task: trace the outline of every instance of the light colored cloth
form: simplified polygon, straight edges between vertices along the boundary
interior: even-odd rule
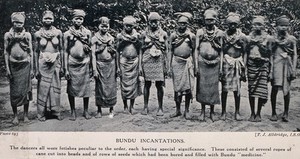
[[[11,105],[16,107],[21,106],[25,104],[28,104],[31,99],[32,101],[32,89],[30,73],[31,66],[29,58],[28,58],[21,61],[11,60],[9,61],[9,65],[11,73],[12,78],[9,80],[10,84],[10,95]]]
[[[276,86],[281,86],[283,90],[284,95],[285,95],[289,94],[291,81],[288,80],[289,77],[291,77],[293,68],[292,59],[290,55],[287,54],[289,53],[284,52],[279,54],[275,54],[273,64],[273,77],[274,81],[273,85]]]
[[[161,20],[161,15],[160,17],[159,13],[155,12],[150,12],[149,17],[148,15],[148,19],[149,21],[154,20]]]
[[[136,19],[132,16],[127,16],[123,18],[123,23],[124,25],[128,24],[131,25],[135,25],[136,23]]]
[[[191,90],[191,93],[194,87],[194,69],[193,62],[191,57],[185,59],[181,57],[175,56],[173,56],[172,65],[172,72],[174,92],[183,92],[187,90]]]
[[[240,78],[242,71],[242,67],[244,67],[243,59],[242,56],[235,58],[232,57],[227,54],[224,55],[223,64],[223,68],[222,87],[222,91],[228,92],[229,91],[237,91],[239,96],[240,93],[240,91],[241,85]]]
[[[274,51],[273,60],[273,75],[272,73],[273,81],[273,86],[278,86],[283,89],[283,94],[286,95],[289,93],[290,89],[291,80],[288,80],[294,75],[293,68],[293,62],[292,58],[294,55],[294,44],[298,40],[293,36],[288,34],[282,39],[276,35],[274,36],[276,37],[274,42],[272,46]]]
[[[11,21],[14,22],[20,22],[24,23],[25,21],[26,15],[25,17],[25,12],[15,12],[13,13],[12,13],[11,17]]]
[[[227,15],[226,22],[229,23],[234,23],[239,24],[240,22],[240,15],[236,13],[232,12],[231,12]]]
[[[121,56],[120,60],[121,78],[121,93],[123,100],[130,99],[134,99],[138,96],[141,95],[141,91],[139,86],[138,73],[139,69],[138,64],[139,62],[138,57],[131,59],[126,58]]]
[[[41,79],[38,81],[37,92],[37,106],[38,114],[43,117],[45,115],[45,111],[54,111],[54,113],[59,113],[62,109],[61,104],[60,106],[61,85],[60,75],[59,74],[61,66],[60,59],[60,53],[58,52],[54,53],[46,52],[41,52],[39,58],[39,70],[41,75]],[[53,62],[48,62],[50,61],[55,61]]]
[[[68,94],[74,97],[90,97],[91,93],[90,84],[90,57],[88,56],[81,61],[79,61],[71,56],[69,56],[69,66],[70,80],[68,80],[67,91]]]
[[[264,99],[268,99],[268,79],[270,67],[270,63],[268,59],[266,58],[259,58],[251,59],[253,58],[248,58],[247,65],[248,75],[248,88],[249,96],[251,97]]]
[[[73,12],[73,17],[85,17],[86,15],[85,11],[80,9],[74,9]]]
[[[116,66],[115,59],[110,60],[112,61],[97,61],[97,71],[99,75],[99,79],[98,77],[95,82],[96,84],[95,89],[95,93],[96,105],[105,108],[112,107],[116,104],[117,100],[117,90],[116,71]]]

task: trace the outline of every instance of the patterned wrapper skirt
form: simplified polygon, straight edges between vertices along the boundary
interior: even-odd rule
[[[247,72],[248,78],[248,88],[249,96],[252,97],[264,99],[268,99],[268,79],[270,67],[270,62],[265,60],[259,59],[248,59],[247,63],[248,73]]]

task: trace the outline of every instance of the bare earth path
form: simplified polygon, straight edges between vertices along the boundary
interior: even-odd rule
[[[83,104],[81,99],[76,99],[77,121],[69,121],[70,110],[66,92],[66,81],[62,80],[62,88],[61,103],[64,109],[63,114],[65,118],[61,121],[54,119],[49,119],[44,122],[39,122],[36,117],[37,110],[36,107],[36,85],[34,85],[33,91],[34,95],[34,99],[30,104],[29,113],[30,123],[24,123],[21,119],[20,126],[13,126],[11,122],[13,115],[9,99],[9,82],[2,76],[0,79],[0,130],[7,131],[82,131],[105,132],[164,132],[200,132],[213,131],[217,132],[222,131],[246,132],[253,131],[296,131],[300,126],[300,81],[298,72],[298,79],[294,80],[292,85],[290,111],[289,112],[289,122],[285,123],[280,120],[276,122],[271,122],[269,118],[271,114],[271,106],[269,101],[262,110],[262,122],[258,123],[249,122],[250,108],[248,102],[247,83],[242,83],[241,102],[241,114],[244,119],[243,121],[237,121],[233,120],[234,102],[233,97],[233,93],[229,93],[227,111],[228,113],[226,121],[219,120],[212,122],[208,117],[205,122],[200,122],[197,118],[200,113],[200,104],[194,99],[191,105],[191,109],[193,120],[186,120],[182,117],[173,118],[169,118],[170,114],[174,113],[175,109],[175,103],[173,99],[173,87],[171,79],[166,80],[164,100],[164,109],[165,115],[162,117],[156,117],[157,103],[156,91],[154,86],[152,86],[149,104],[150,112],[148,116],[140,115],[143,108],[143,96],[137,98],[134,108],[134,115],[131,115],[123,113],[123,105],[121,101],[120,91],[118,91],[118,102],[115,108],[116,116],[112,119],[108,118],[108,109],[103,109],[103,117],[99,119],[93,118],[89,120],[85,120],[82,116]],[[283,103],[282,92],[278,93],[277,110],[280,115],[283,111]],[[95,115],[97,109],[95,105],[95,99],[93,95],[90,99],[90,114]],[[216,116],[219,117],[221,112],[221,106],[216,104],[215,108]],[[23,107],[18,107],[19,115],[22,117]],[[184,100],[181,109],[184,110]],[[209,114],[209,108],[207,108],[207,117]],[[94,81],[92,85],[94,88]]]

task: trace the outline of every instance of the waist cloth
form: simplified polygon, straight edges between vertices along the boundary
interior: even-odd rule
[[[142,64],[143,71],[145,80],[148,81],[163,81],[165,80],[164,75],[165,65],[164,56],[162,52],[159,56],[151,56],[151,51],[155,52],[155,49],[147,49],[144,53],[143,55]]]
[[[139,73],[139,66],[138,68],[139,61],[138,57],[132,58],[128,58],[121,56],[120,60],[121,78],[121,83],[120,81],[121,87],[121,93],[123,100],[128,99],[134,99],[138,96],[141,95],[142,90],[139,89],[142,87],[139,87],[140,83],[138,79]]]
[[[224,55],[223,64],[223,68],[222,87],[222,91],[228,92],[229,91],[237,91],[239,96],[240,93],[241,85],[240,76],[241,78],[242,69],[244,66],[244,64],[242,56],[235,58],[232,57],[227,54]]]
[[[205,59],[201,56],[199,56],[198,59],[198,66],[199,74],[197,78],[196,85],[196,100],[201,103],[204,104],[209,105],[220,104],[219,89],[219,79],[220,63],[220,59],[218,56],[216,59],[210,60]]]
[[[289,93],[290,89],[291,82],[292,81],[288,80],[292,75],[293,67],[291,55],[285,52],[282,53],[274,55],[273,66],[273,77],[274,83],[273,81],[273,86],[278,86],[282,87],[282,88],[284,95],[287,95]]]
[[[194,84],[194,69],[192,57],[184,58],[177,56],[173,56],[172,65],[172,69],[173,87],[176,95],[179,96],[185,95],[193,92]],[[176,101],[177,97],[174,96]]]
[[[69,56],[69,67],[70,80],[68,80],[67,89],[67,93],[72,96],[75,97],[90,97],[91,93],[90,82],[90,57],[88,56],[81,60],[76,59],[71,56]]]
[[[96,63],[97,71],[100,77],[95,80],[96,85],[95,86],[95,93],[96,105],[105,108],[112,107],[116,104],[117,100],[117,89],[116,70],[116,64],[115,59],[111,59],[113,60],[105,61],[97,61]]]
[[[254,58],[249,58],[247,62],[247,67],[248,73],[247,71],[248,81],[248,88],[249,96],[263,99],[268,99],[268,79],[270,68],[270,64],[269,60],[262,58],[263,59],[258,58],[252,59]]]
[[[49,111],[55,111],[53,112],[58,113],[60,112],[62,108],[60,104],[61,86],[61,82],[59,73],[60,71],[61,66],[60,57],[60,53],[58,52],[54,53],[46,52],[41,52],[39,58],[38,63],[39,61],[39,71],[41,75],[41,79],[38,81],[37,90],[37,106],[38,114],[43,117],[46,110]],[[53,62],[48,62],[49,59],[54,59],[56,60],[52,63]]]
[[[25,104],[28,104],[31,99],[32,101],[32,86],[30,74],[31,66],[30,60],[31,59],[27,58],[21,61],[14,60],[10,58],[9,63],[9,65],[11,73],[12,78],[10,80],[9,78],[10,86],[10,97],[11,105],[15,107],[21,106]]]

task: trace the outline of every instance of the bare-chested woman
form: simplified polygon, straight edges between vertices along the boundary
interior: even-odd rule
[[[244,57],[248,78],[248,84],[249,100],[251,112],[250,116],[249,121],[254,122],[261,122],[261,110],[263,105],[267,102],[268,98],[268,81],[270,66],[270,42],[271,36],[267,34],[264,30],[265,26],[265,18],[261,16],[257,16],[253,18],[252,25],[252,31],[249,35],[246,50],[246,54]],[[257,98],[257,111],[255,114],[255,98]]]
[[[38,118],[41,122],[46,120],[46,112],[49,111],[56,115],[59,121],[63,119],[60,113],[62,108],[60,104],[61,84],[60,76],[63,74],[63,68],[62,64],[63,62],[62,39],[62,34],[61,30],[57,29],[52,25],[54,21],[54,17],[53,12],[49,11],[44,11],[42,20],[43,22],[43,27],[38,31],[34,34],[35,48],[36,77],[38,79],[37,96],[37,102]]]
[[[114,38],[108,33],[110,26],[109,24],[110,20],[106,17],[102,17],[98,19],[100,23],[99,26],[99,30],[92,39],[92,55],[93,73],[95,80],[96,85],[95,86],[95,94],[96,104],[98,108],[98,112],[97,113],[96,118],[102,118],[102,108],[109,108],[109,118],[113,118],[114,114],[113,112],[113,108],[117,101],[117,92],[116,69],[116,51],[114,48]]]
[[[297,52],[296,38],[288,33],[289,28],[290,24],[290,19],[286,16],[282,16],[277,19],[276,23],[277,27],[277,32],[275,36],[275,39],[272,44],[272,52],[271,61],[272,65],[271,69],[270,76],[272,87],[271,95],[272,115],[271,120],[276,122],[278,118],[276,111],[276,100],[278,91],[282,89],[284,96],[284,111],[282,117],[282,121],[288,122],[288,115],[290,99],[290,89],[291,81],[295,79],[296,77]]]
[[[196,94],[196,100],[201,103],[202,108],[201,113],[199,118],[201,121],[205,121],[205,105],[210,105],[211,110],[210,115],[211,120],[214,121],[214,105],[220,103],[219,90],[219,74],[221,73],[222,69],[223,54],[222,49],[222,44],[224,33],[219,29],[215,25],[217,18],[217,13],[214,9],[209,9],[204,12],[205,22],[205,27],[197,31],[196,36],[196,44],[195,55],[196,63],[195,61],[197,79]]]
[[[247,39],[245,34],[241,32],[241,31],[238,27],[240,23],[240,17],[238,14],[230,12],[227,17],[226,21],[228,28],[225,32],[223,47],[224,58],[223,59],[223,67],[221,80],[222,86],[221,100],[222,104],[222,112],[221,119],[226,121],[226,108],[227,96],[229,91],[233,91],[235,103],[235,113],[234,118],[238,121],[242,120],[240,114],[240,101],[241,79],[246,82],[245,71],[245,67],[243,59]]]
[[[33,60],[32,45],[31,34],[25,31],[24,27],[25,17],[25,12],[16,12],[11,15],[11,19],[13,26],[10,31],[5,33],[4,38],[4,51],[7,74],[10,84],[10,94],[11,104],[14,115],[13,124],[17,125],[19,122],[17,111],[17,107],[24,105],[24,122],[29,122],[28,115],[29,102],[32,98],[32,93],[31,80],[34,76],[33,69]]]
[[[170,73],[172,74],[174,91],[174,99],[176,103],[176,112],[170,116],[172,117],[176,117],[181,115],[180,105],[182,101],[182,96],[185,96],[185,107],[184,116],[187,120],[191,118],[189,110],[190,103],[192,99],[192,95],[194,84],[194,57],[193,55],[195,47],[195,34],[192,33],[187,26],[190,22],[192,18],[191,14],[187,12],[183,12],[181,13],[177,13],[178,18],[177,23],[178,27],[176,32],[172,33],[170,37]]]
[[[91,41],[91,32],[82,25],[85,15],[85,11],[78,9],[73,10],[73,20],[72,18],[73,25],[69,29],[69,30],[64,33],[64,39],[65,67],[65,76],[68,81],[67,90],[70,105],[71,109],[71,116],[70,120],[76,120],[75,101],[75,97],[83,97],[84,109],[83,115],[86,119],[90,119],[91,117],[88,111],[89,98],[91,94],[90,85],[90,76],[89,74],[90,70],[89,65],[90,67],[90,61],[91,47],[90,49]]]
[[[123,21],[124,28],[122,32],[117,35],[117,61],[118,74],[120,75],[121,89],[121,93],[124,105],[124,111],[127,112],[132,113],[132,110],[136,97],[142,93],[139,89],[139,83],[138,79],[139,73],[139,54],[141,45],[140,38],[140,34],[133,28],[136,24],[136,19],[131,16],[126,16]],[[130,107],[128,108],[127,100],[130,100]]]
[[[143,40],[142,52],[140,55],[140,60],[142,68],[140,68],[145,79],[144,94],[144,109],[142,114],[146,115],[149,111],[148,106],[149,97],[150,93],[150,88],[153,81],[157,89],[157,95],[158,103],[159,107],[157,112],[157,116],[163,116],[163,99],[164,91],[165,75],[167,71],[166,68],[167,62],[167,45],[168,47],[167,33],[160,27],[160,23],[161,17],[157,12],[151,12],[148,17],[148,27],[142,34],[142,42]]]

